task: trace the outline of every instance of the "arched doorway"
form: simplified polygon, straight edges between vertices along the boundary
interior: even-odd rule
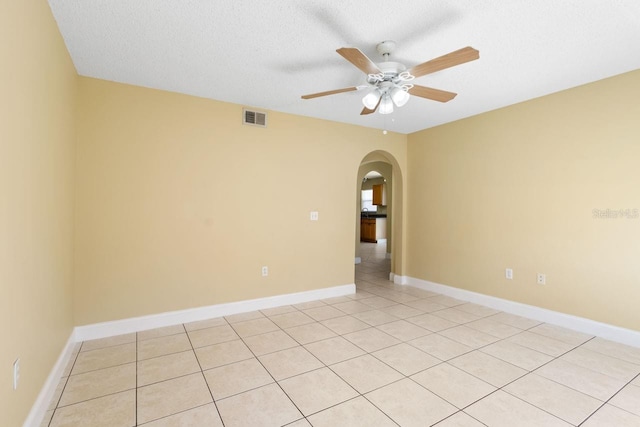
[[[402,231],[403,191],[403,180],[399,165],[392,155],[384,151],[375,151],[366,155],[361,162],[358,169],[356,188],[356,219],[355,254],[356,272],[373,281],[393,281],[397,283],[401,283],[403,267]],[[368,189],[374,183],[379,185],[383,184],[386,192],[386,205],[374,214],[362,213],[362,188]],[[376,218],[376,224],[385,223],[386,234],[378,239],[379,243],[361,243],[361,227],[364,221],[363,217]],[[368,259],[374,261],[368,265],[361,264]],[[383,274],[383,267],[387,268]],[[378,172],[374,176],[372,172]],[[384,222],[378,218],[384,218]]]

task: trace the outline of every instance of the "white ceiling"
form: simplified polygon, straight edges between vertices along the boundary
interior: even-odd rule
[[[395,131],[409,133],[640,68],[640,0],[406,0],[400,1],[276,0],[266,1],[210,0],[48,0],[79,75],[182,93],[260,108]],[[414,83],[459,93],[455,99],[445,104],[415,97],[391,115],[360,116],[362,92],[354,92],[307,100],[300,99],[300,95],[364,84],[365,75],[335,52],[339,47],[357,47],[376,63],[381,60],[374,47],[382,40],[396,40],[397,48],[391,59],[411,66],[469,45],[480,51],[480,59],[416,79]]]

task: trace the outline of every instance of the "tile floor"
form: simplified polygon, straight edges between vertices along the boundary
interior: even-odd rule
[[[630,347],[418,289],[393,285],[388,280],[389,266],[384,245],[367,244],[363,246],[363,262],[356,267],[357,291],[354,295],[254,312],[81,343],[62,380],[42,426],[106,426],[110,427],[213,426],[443,426],[640,426],[640,348]]]

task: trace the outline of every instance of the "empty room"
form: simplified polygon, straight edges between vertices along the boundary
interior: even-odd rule
[[[274,2],[138,0],[3,0],[0,6],[0,319],[0,425],[9,427],[324,426],[640,426],[640,24],[638,1],[392,1],[283,0]]]

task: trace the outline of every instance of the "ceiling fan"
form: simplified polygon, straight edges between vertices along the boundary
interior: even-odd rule
[[[442,102],[448,102],[458,94],[446,91],[408,83],[414,79],[428,74],[478,59],[479,51],[471,47],[466,47],[412,67],[407,70],[403,64],[389,60],[390,55],[396,47],[396,42],[388,40],[377,44],[377,50],[385,60],[377,64],[372,61],[357,48],[340,48],[335,51],[363,72],[367,74],[366,85],[350,87],[311,94],[303,95],[301,99],[311,99],[324,96],[366,89],[370,89],[362,100],[364,107],[360,114],[365,115],[373,113],[379,109],[380,114],[389,114],[393,112],[393,106],[401,107],[407,103],[411,95]]]

